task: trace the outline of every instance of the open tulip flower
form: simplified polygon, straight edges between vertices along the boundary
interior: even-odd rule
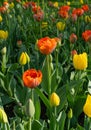
[[[41,82],[42,80],[42,74],[40,70],[36,71],[38,70],[32,69],[30,69],[28,70],[23,73],[23,78],[22,76],[24,84],[26,87],[33,88],[37,87]]]
[[[91,130],[91,66],[91,0],[33,0],[0,0],[0,130]]]
[[[57,46],[57,42],[55,38],[44,37],[44,38],[39,39],[37,43],[37,45],[41,53],[47,55],[53,52],[53,51],[56,47]]]
[[[79,70],[83,70],[87,68],[88,64],[87,54],[85,52],[81,54],[75,54],[73,57],[73,65],[75,69]]]

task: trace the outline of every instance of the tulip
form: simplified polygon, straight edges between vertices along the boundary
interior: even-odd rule
[[[0,22],[2,22],[2,18],[3,19],[1,15],[0,17]]]
[[[19,62],[21,65],[25,65],[26,63],[30,62],[30,58],[26,52],[22,52],[20,56]]]
[[[78,70],[82,70],[86,69],[88,65],[87,60],[88,60],[87,57],[87,53],[83,52],[85,53],[79,54],[75,54],[73,57],[73,62],[74,68]]]
[[[56,25],[56,26],[59,31],[63,31],[65,28],[65,23],[61,22],[58,22]]]
[[[56,48],[57,44],[57,42],[55,38],[44,37],[44,38],[39,39],[37,43],[38,48],[42,54],[48,55],[48,54],[52,53],[55,48]]]
[[[40,70],[36,71],[38,70],[32,69],[28,69],[30,70],[27,70],[24,72],[22,77],[24,85],[29,88],[35,88],[36,87],[41,83],[42,79],[42,74]]]
[[[82,38],[87,42],[91,42],[91,30],[86,30],[86,31],[82,33]]]
[[[6,31],[0,30],[0,39],[2,39],[6,40],[8,36],[8,32]]]
[[[60,99],[58,95],[54,92],[53,92],[50,97],[50,102],[51,106],[58,106],[60,103]]]
[[[87,97],[86,101],[84,105],[83,110],[86,115],[91,118],[91,95],[88,94]]]
[[[7,123],[8,123],[8,119],[6,114],[4,110],[1,108],[0,109],[0,122]]]
[[[71,43],[75,43],[77,41],[77,37],[73,32],[70,36],[70,41]]]
[[[34,116],[35,112],[35,108],[32,100],[30,99],[29,99],[26,104],[25,108],[25,112],[28,117],[32,118]]]
[[[70,120],[73,116],[73,112],[71,108],[70,109],[68,112],[68,117]]]

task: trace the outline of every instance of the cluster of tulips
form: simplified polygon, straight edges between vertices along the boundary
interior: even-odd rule
[[[0,129],[3,130],[54,130],[91,130],[91,57],[90,59],[91,53],[91,7],[90,2],[85,0],[75,1],[54,2],[50,1],[36,1],[8,0],[1,0],[0,3],[0,62]]]

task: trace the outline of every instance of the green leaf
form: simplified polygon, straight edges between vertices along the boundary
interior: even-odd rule
[[[23,125],[21,124],[23,123],[19,123],[17,127],[16,126],[16,130],[25,130]]]
[[[32,123],[32,130],[41,130],[42,126],[42,125],[38,120],[34,120]]]
[[[34,101],[35,107],[35,115],[34,116],[36,120],[39,120],[40,118],[41,108],[39,99],[37,99],[35,103]]]
[[[85,130],[83,127],[78,124],[76,130]]]
[[[48,109],[50,109],[50,103],[46,96],[45,96],[41,90],[37,87],[36,87],[35,91],[37,92],[41,99]]]
[[[61,113],[60,111],[60,117],[57,119],[59,123],[59,130],[64,130],[64,127],[66,118],[66,114],[63,110]]]

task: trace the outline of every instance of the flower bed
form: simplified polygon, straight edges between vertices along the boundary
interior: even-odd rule
[[[90,122],[91,114],[91,53],[91,5],[89,1],[81,0],[76,2],[74,1],[55,2],[51,1],[29,1],[13,0],[3,1],[0,2],[0,50],[1,53],[0,58],[0,121],[0,129],[3,130],[54,130],[91,130],[91,120]]]

